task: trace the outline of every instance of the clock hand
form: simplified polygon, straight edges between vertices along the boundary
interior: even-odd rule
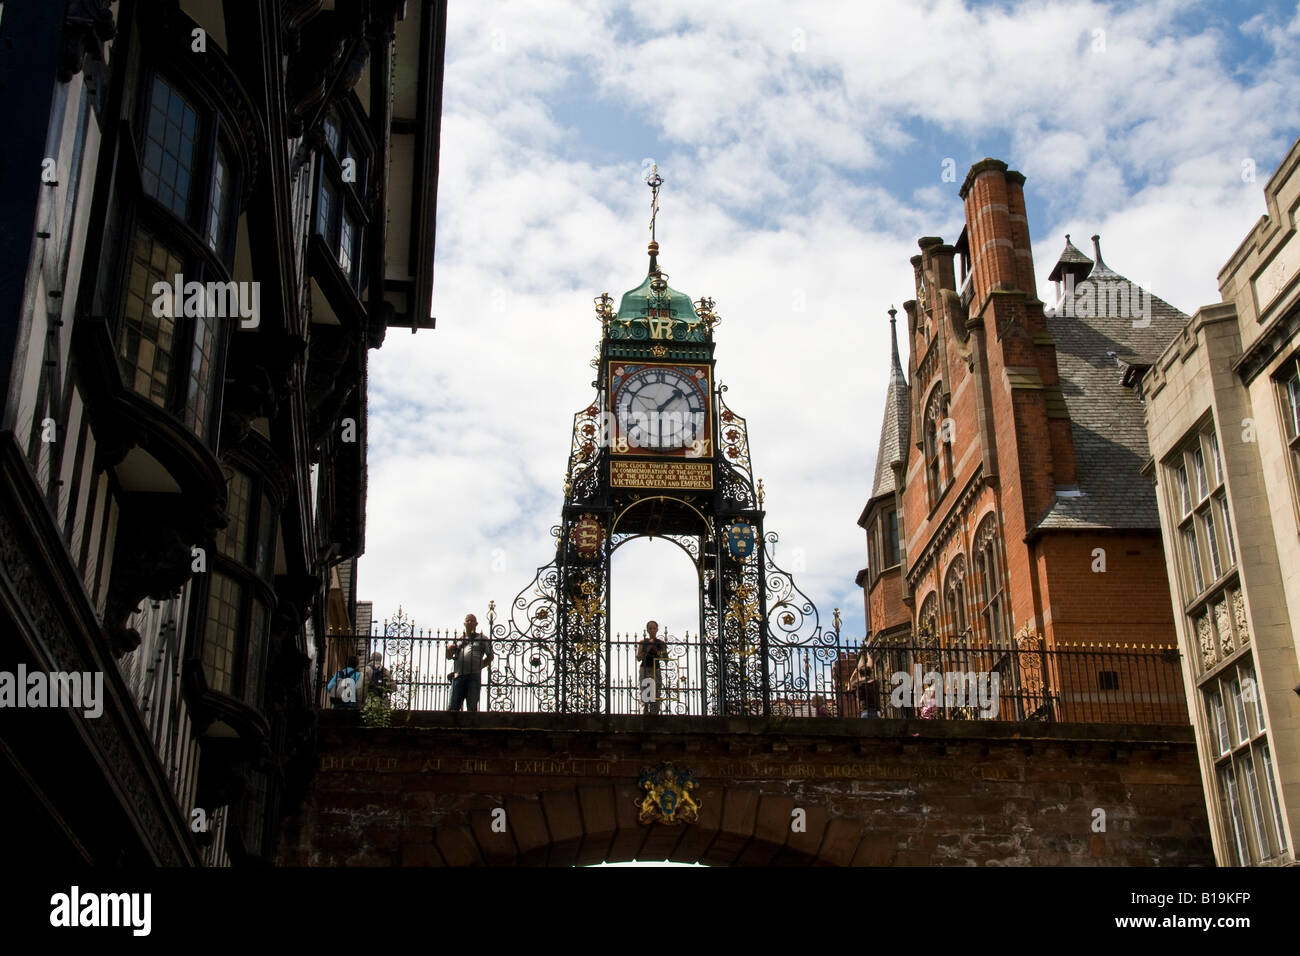
[[[656,411],[661,413],[679,397],[685,397],[678,389],[674,388],[673,391],[673,395],[656,409]]]

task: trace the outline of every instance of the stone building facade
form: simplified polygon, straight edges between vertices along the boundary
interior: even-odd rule
[[[1300,814],[1300,641],[1295,626],[1300,617],[1300,245],[1295,219],[1300,202],[1300,145],[1297,141],[1264,188],[1267,211],[1218,274],[1222,302],[1199,309],[1143,376],[1151,456],[1146,470],[1154,485],[1170,559],[1167,571],[1191,717],[1197,732],[1203,782],[1219,865],[1295,863],[1295,822]]]
[[[1068,241],[1049,277],[1058,284],[1056,307],[1047,310],[1038,296],[1023,193],[1024,176],[988,158],[972,167],[961,189],[967,223],[955,245],[925,236],[912,260],[917,298],[904,303],[909,359],[905,377],[895,349],[871,497],[859,521],[868,532],[868,567],[858,577],[866,591],[868,644],[912,634],[923,640],[1049,651],[1098,646],[1114,649],[1173,648],[1176,642],[1164,574],[1165,559],[1155,499],[1140,471],[1149,454],[1137,381],[1186,321],[1185,315],[1105,266],[1098,243],[1091,258]],[[1184,702],[1173,662],[1163,691],[1145,688],[1142,670],[1075,675],[1059,687],[1051,717],[1070,719],[1069,699],[1103,704],[1107,691],[1146,692],[1152,718],[1178,719]]]
[[[352,564],[364,548],[367,355],[393,326],[429,329],[445,1],[436,0],[265,0],[63,0],[6,5],[0,25],[0,112],[7,143],[0,155],[0,409],[0,673],[84,674],[103,683],[96,707],[54,706],[31,695],[0,724],[0,788],[19,816],[7,848],[20,858],[99,865],[265,863],[274,858],[277,826],[310,779],[320,640],[329,622],[355,614]]]

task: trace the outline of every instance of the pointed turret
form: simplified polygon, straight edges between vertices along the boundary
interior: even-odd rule
[[[873,500],[880,496],[893,493],[895,489],[894,474],[891,463],[904,460],[910,432],[909,387],[901,364],[897,340],[896,321],[897,310],[892,307],[889,311],[891,330],[891,367],[871,496]]]
[[[1070,234],[1065,234],[1066,244],[1048,278],[1053,282],[1062,282],[1067,274],[1073,274],[1076,282],[1081,281],[1088,276],[1094,265],[1093,261],[1070,242]]]

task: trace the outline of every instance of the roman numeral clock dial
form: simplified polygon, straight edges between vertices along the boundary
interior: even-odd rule
[[[697,450],[701,437],[707,434],[707,402],[708,376],[703,368],[671,366],[618,366],[613,369],[613,409],[620,438],[626,439],[628,452],[667,452],[688,449]]]

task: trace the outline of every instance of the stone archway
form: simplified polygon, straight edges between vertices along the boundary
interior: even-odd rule
[[[630,785],[595,784],[543,790],[534,797],[520,795],[505,799],[499,815],[490,808],[450,813],[435,830],[430,844],[402,846],[398,861],[401,865],[553,865],[566,866],[625,861],[699,863],[711,866],[847,864],[844,851],[832,852],[842,841],[825,839],[832,821],[826,807],[806,807],[806,826],[796,833],[790,828],[796,799],[745,787],[729,787],[702,800],[698,822],[674,826],[638,823],[636,806],[640,793]],[[494,819],[506,825],[493,829]]]
[[[319,769],[305,805],[287,821],[279,863],[287,865],[353,866],[575,865],[602,862],[669,860],[717,865],[1209,865],[1213,860],[1191,728],[977,721],[464,713],[413,713],[405,725],[377,730],[360,726],[355,712],[322,714]],[[699,819],[686,825],[641,824],[637,814],[639,774],[666,761],[694,772]],[[1094,832],[1097,807],[1107,810],[1109,827]]]

